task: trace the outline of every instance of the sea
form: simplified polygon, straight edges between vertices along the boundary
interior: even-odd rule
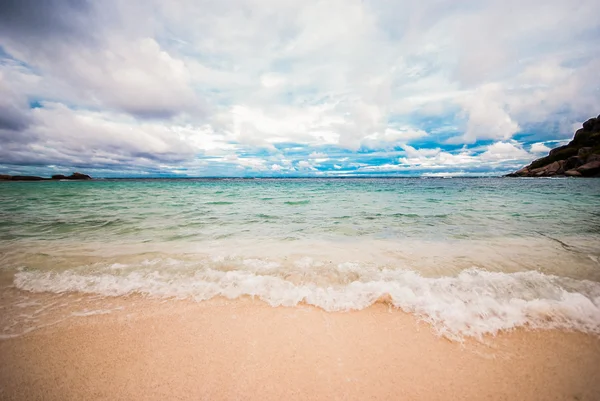
[[[0,182],[0,257],[1,309],[29,311],[14,313],[0,325],[0,337],[6,338],[34,330],[46,311],[62,307],[58,299],[75,299],[82,294],[104,299],[128,296],[140,296],[175,302],[180,299],[202,302],[215,298],[254,298],[275,307],[314,306],[333,313],[362,310],[380,301],[430,324],[437,333],[452,339],[482,336],[519,328],[528,330],[559,329],[600,335],[600,179],[425,178],[296,178],[292,179],[104,179],[82,181]],[[81,315],[97,313],[85,310]]]

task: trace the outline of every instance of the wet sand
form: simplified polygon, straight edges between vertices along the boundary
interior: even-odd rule
[[[578,333],[518,330],[478,341],[452,342],[435,334],[430,326],[405,313],[377,304],[363,311],[343,313],[328,313],[313,307],[273,308],[259,301],[222,299],[199,303],[172,300],[164,301],[128,297],[113,299],[111,312],[70,318],[17,337],[0,340],[0,400],[13,400],[345,400],[600,400],[600,338]]]

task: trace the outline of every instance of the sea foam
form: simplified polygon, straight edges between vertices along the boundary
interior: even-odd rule
[[[412,270],[383,269],[349,282],[327,283],[289,280],[284,276],[269,273],[278,266],[249,259],[245,265],[254,267],[255,271],[241,270],[224,271],[210,268],[184,273],[170,271],[136,270],[121,275],[97,273],[21,271],[15,275],[14,284],[20,289],[35,292],[50,292],[54,293],[77,292],[116,296],[136,293],[153,297],[186,298],[200,301],[220,296],[232,299],[244,296],[256,297],[273,306],[293,306],[304,303],[316,306],[328,311],[347,311],[364,309],[377,302],[387,302],[430,323],[440,335],[456,340],[468,336],[479,337],[519,327],[537,329],[565,329],[600,335],[600,283],[543,274],[535,271],[509,273],[491,272],[475,268],[464,270],[455,276],[439,277],[425,277]],[[344,272],[359,270],[352,264],[342,264],[337,267]]]

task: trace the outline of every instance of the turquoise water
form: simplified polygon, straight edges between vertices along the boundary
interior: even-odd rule
[[[330,239],[351,237],[397,239],[475,239],[494,237],[519,237],[543,234],[562,236],[600,236],[600,180],[517,180],[493,179],[381,179],[203,180],[125,180],[78,182],[4,183],[0,188],[0,240],[17,241],[24,239],[56,240],[77,238],[77,241],[134,242],[204,241],[226,238],[261,238],[292,241],[309,238],[323,238]]]
[[[332,311],[366,308],[382,297],[391,297],[393,305],[424,319],[446,336],[477,335],[515,327],[565,328],[600,334],[600,179],[425,179],[358,179],[102,180],[79,182],[0,182],[0,270],[9,275],[10,286],[26,292],[53,294],[80,292],[112,297],[134,293],[154,297],[204,299],[220,296],[231,298],[253,295],[273,305],[295,306],[302,301]]]

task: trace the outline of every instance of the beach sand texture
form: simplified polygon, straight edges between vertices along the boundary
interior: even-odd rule
[[[380,302],[362,311],[331,313],[311,306],[271,307],[262,302],[249,299],[226,300],[221,298],[205,302],[151,300],[138,297],[112,298],[110,310],[98,309],[106,300],[90,297],[87,316],[76,316],[21,336],[0,341],[0,400],[372,400],[600,400],[600,339],[590,335],[557,331],[514,331],[463,342],[450,341],[435,334],[429,325]]]

